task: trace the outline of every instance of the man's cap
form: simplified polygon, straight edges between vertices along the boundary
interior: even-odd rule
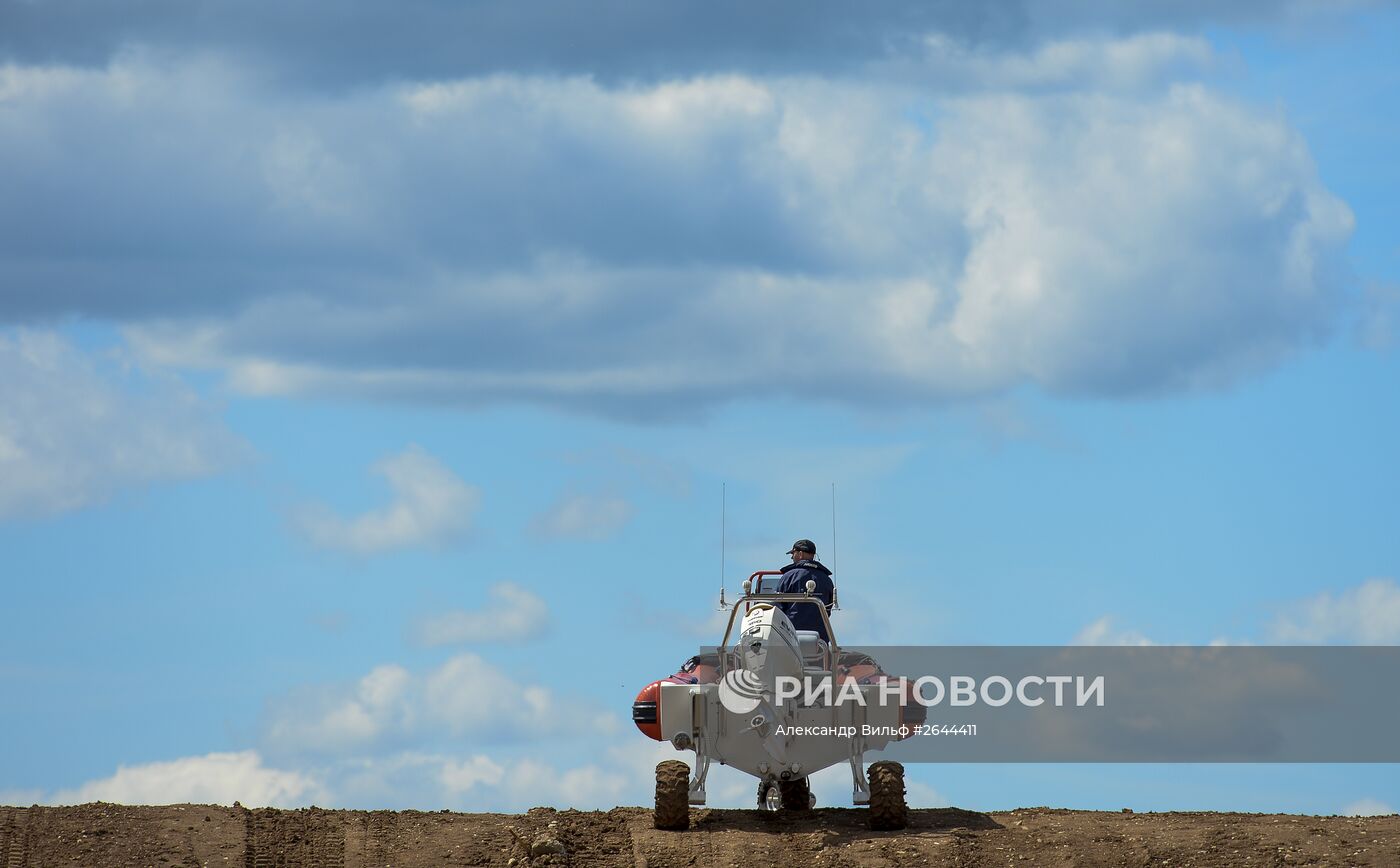
[[[794,553],[799,552],[810,554],[816,554],[816,549],[815,545],[812,541],[805,539],[799,539],[793,545],[788,554],[790,555]]]

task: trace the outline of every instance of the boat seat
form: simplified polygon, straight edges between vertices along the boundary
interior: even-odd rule
[[[815,668],[825,671],[829,670],[829,662],[830,646],[817,631],[797,630],[796,634],[804,663],[804,668]]]

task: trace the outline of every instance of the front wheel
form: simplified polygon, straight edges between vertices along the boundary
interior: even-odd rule
[[[904,769],[900,763],[889,761],[879,761],[869,767],[870,800],[869,805],[869,819],[871,830],[882,831],[904,829],[908,824],[908,808],[905,798]]]
[[[668,760],[658,764],[656,768],[656,783],[654,821],[654,828],[664,830],[686,830],[689,826],[689,767],[684,761]]]
[[[758,786],[757,803],[760,808],[772,812],[778,812],[782,807],[782,795],[776,781],[761,780]]]
[[[815,798],[811,792],[808,779],[804,777],[793,780],[783,781],[763,780],[758,785],[758,806],[768,811],[804,811],[812,809],[815,805]]]

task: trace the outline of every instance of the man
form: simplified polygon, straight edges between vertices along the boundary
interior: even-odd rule
[[[777,587],[768,589],[783,593],[806,594],[806,580],[811,579],[817,583],[814,597],[819,598],[829,611],[834,603],[834,586],[829,569],[815,560],[816,550],[813,541],[801,539],[794,543],[789,553],[793,562],[784,567]],[[713,683],[718,681],[718,655],[713,652],[692,657],[684,663],[679,671],[665,680],[675,683]],[[816,631],[826,642],[830,639],[817,607],[809,603],[778,603],[778,607],[785,612],[795,629]]]
[[[798,539],[788,553],[793,562],[783,568],[777,591],[781,593],[805,594],[808,580],[816,582],[816,588],[813,595],[821,600],[829,613],[834,601],[834,585],[831,571],[816,560],[816,545],[808,539]],[[788,617],[796,630],[816,631],[825,641],[830,641],[824,622],[816,606],[809,603],[783,603],[778,604]]]

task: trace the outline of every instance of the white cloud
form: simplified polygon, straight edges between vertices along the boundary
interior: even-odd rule
[[[175,381],[125,369],[118,358],[91,357],[55,332],[23,330],[0,337],[0,519],[51,516],[105,501],[120,489],[211,474],[230,464],[244,453],[244,445],[223,426],[210,406]]]
[[[1070,645],[1087,646],[1120,646],[1143,647],[1162,644],[1135,630],[1127,628],[1119,628],[1115,616],[1106,615],[1085,626],[1070,641]],[[1252,641],[1221,636],[1211,639],[1207,644],[1211,647],[1246,646],[1256,644]],[[1176,644],[1185,644],[1177,639]]]
[[[506,641],[525,641],[543,635],[550,623],[549,609],[544,599],[525,588],[509,582],[503,582],[492,586],[489,592],[491,602],[479,609],[446,611],[423,619],[415,626],[414,634],[419,643],[429,646]]]
[[[320,785],[310,777],[300,772],[265,767],[258,752],[249,750],[235,753],[217,753],[132,766],[120,766],[114,776],[85,783],[76,788],[56,792],[46,798],[43,803],[62,805],[102,801],[139,805],[188,803],[228,805],[238,801],[247,806],[290,807],[305,804],[320,794]]]
[[[444,787],[453,792],[463,792],[483,785],[492,786],[499,785],[505,776],[505,769],[487,756],[477,755],[458,761],[449,761],[444,763],[440,775],[440,779]]]
[[[693,764],[693,755],[641,737],[629,729],[620,741],[597,740],[587,755],[565,749],[550,754],[535,747],[464,753],[406,750],[351,754],[328,761],[304,760],[286,771],[266,768],[256,752],[218,754],[121,769],[115,776],[50,796],[16,791],[16,804],[71,804],[97,799],[132,804],[207,803],[291,807],[312,803],[345,808],[434,810],[447,805],[457,810],[516,811],[538,806],[605,810],[618,805],[644,805],[650,803],[656,762],[677,759]],[[752,808],[756,783],[752,777],[716,764],[709,776],[709,806]],[[850,771],[841,765],[816,774],[813,784],[822,806],[849,805]],[[923,807],[948,804],[942,794],[918,781],[915,769],[908,782],[911,803]]]
[[[1344,807],[1340,813],[1344,816],[1358,816],[1362,817],[1373,816],[1385,816],[1397,813],[1391,806],[1378,800],[1370,798],[1363,798]]]
[[[441,806],[478,811],[518,811],[537,806],[604,810],[622,804],[643,804],[650,799],[652,780],[651,766],[641,770],[620,747],[613,745],[593,750],[603,761],[579,760],[579,756],[548,759],[518,752],[471,753],[463,755],[410,751],[345,758],[318,769],[317,774],[327,781],[327,803],[345,807],[434,809]]]
[[[607,809],[620,804],[622,795],[636,786],[635,781],[616,769],[591,764],[564,769],[532,760],[526,760],[514,765],[503,792],[509,804],[520,807],[543,805],[581,809]],[[649,775],[645,782],[651,785],[653,779]]]
[[[0,793],[0,805],[13,806],[23,806],[41,803],[44,797],[43,791],[38,789],[2,789]]]
[[[496,667],[474,653],[460,653],[427,672],[415,673],[395,664],[379,665],[353,684],[301,690],[273,704],[267,718],[264,743],[280,752],[352,755],[383,743],[426,743],[445,738],[471,737],[483,741],[510,742],[546,735],[575,734],[606,734],[615,730],[615,720],[582,701],[561,694],[559,686],[527,683]]]
[[[606,539],[618,533],[630,520],[634,511],[630,502],[621,496],[604,494],[573,493],[562,495],[532,522],[532,529],[540,535],[558,538],[596,540]]]
[[[1400,644],[1400,585],[1391,579],[1377,578],[1338,592],[1324,592],[1286,605],[1264,632],[1268,642],[1276,644],[1324,644],[1328,643],[1384,645]],[[1083,627],[1070,642],[1075,645],[1145,646],[1159,644],[1138,631],[1119,627],[1114,616],[1106,615]],[[1208,642],[1210,646],[1244,646],[1256,644],[1255,640],[1218,637]]]
[[[426,544],[444,544],[461,538],[470,531],[479,500],[477,489],[465,483],[440,461],[416,446],[411,446],[401,453],[375,464],[374,472],[385,477],[394,496],[389,504],[353,518],[339,517],[323,506],[303,510],[296,518],[296,526],[314,545],[360,554],[366,554]]]
[[[465,405],[524,400],[633,417],[697,412],[724,400],[792,394],[839,401],[919,404],[1001,394],[1027,382],[1074,395],[1149,395],[1228,383],[1270,366],[1327,334],[1343,304],[1338,264],[1353,223],[1349,209],[1322,186],[1304,141],[1280,112],[1242,105],[1198,81],[1209,52],[1198,38],[1145,34],[1121,39],[1076,40],[992,53],[949,45],[888,77],[705,75],[647,84],[508,74],[380,87],[287,103],[238,65],[124,62],[67,76],[42,67],[9,70],[7,113],[46,137],[0,136],[0,183],[19,190],[90,161],[72,142],[110,141],[99,165],[69,184],[61,225],[32,227],[55,242],[65,264],[34,275],[32,264],[8,262],[0,278],[50,288],[21,298],[26,309],[76,311],[123,320],[131,343],[151,359],[223,372],[235,388],[256,395],[316,394]],[[230,286],[192,296],[182,262],[192,256],[244,262]],[[803,328],[774,328],[801,309]],[[133,194],[157,186],[166,199]]]
[[[1287,643],[1328,643],[1333,642],[1383,645],[1400,643],[1400,586],[1392,579],[1376,578],[1336,594],[1325,592],[1291,605],[1272,625],[1271,633],[1274,640]]]
[[[1148,646],[1156,644],[1144,635],[1136,631],[1116,628],[1113,616],[1103,616],[1081,629],[1070,642],[1071,645],[1088,646]]]
[[[388,664],[377,667],[358,680],[347,693],[325,689],[313,695],[295,696],[274,708],[267,730],[266,742],[282,750],[338,751],[370,743],[387,731],[409,729],[415,721],[414,710],[409,704],[408,689],[414,678],[403,667]]]

